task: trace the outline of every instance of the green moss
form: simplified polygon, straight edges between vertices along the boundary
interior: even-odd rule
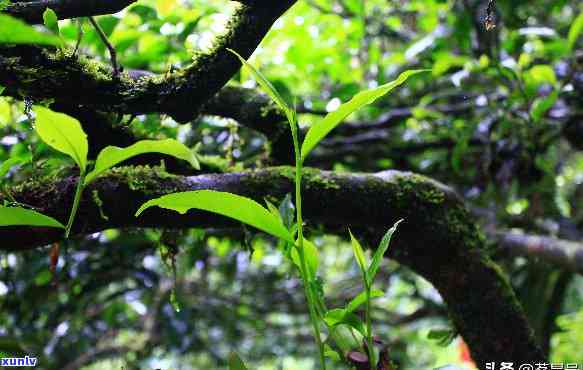
[[[185,190],[181,177],[167,173],[162,169],[158,167],[153,168],[148,166],[129,166],[125,167],[114,168],[108,172],[107,181],[115,181],[119,183],[125,183],[131,190],[141,192],[147,195],[157,195],[177,192]],[[174,181],[167,181],[169,180],[176,180]]]
[[[309,168],[304,168],[303,173],[304,180],[307,187],[318,187],[323,188],[327,190],[337,190],[341,188],[341,187],[335,180],[328,177],[322,175],[321,171],[315,169]]]

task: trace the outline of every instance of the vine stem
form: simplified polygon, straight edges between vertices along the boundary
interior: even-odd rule
[[[81,197],[84,188],[85,176],[85,172],[83,169],[80,174],[76,188],[76,190],[73,205],[66,228],[65,235],[65,239],[68,239],[69,237],[72,226],[78,210]]]
[[[301,191],[302,169],[302,161],[297,128],[297,119],[294,114],[294,119],[290,122],[293,140],[295,157],[295,177],[296,215],[298,226],[298,251],[300,262],[300,273],[302,277],[306,297],[308,305],[310,320],[312,324],[319,352],[320,361],[322,369],[326,370],[326,366],[324,352],[324,346],[322,340],[316,312],[314,307],[315,303],[311,286],[311,281],[305,255],[303,239],[303,229],[302,206]]]
[[[367,335],[367,343],[369,355],[369,359],[370,369],[374,369],[376,364],[376,358],[373,345],[374,345],[373,340],[372,331],[371,308],[371,291],[370,287],[365,280],[366,304],[366,310],[365,314],[366,316],[365,321],[366,319]]]

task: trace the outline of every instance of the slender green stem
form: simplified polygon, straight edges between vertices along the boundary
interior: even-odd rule
[[[84,188],[85,176],[85,171],[81,171],[78,181],[72,209],[69,218],[66,228],[65,234],[65,238],[68,239],[69,237],[72,226],[78,210],[81,197]]]
[[[311,281],[304,250],[303,235],[302,201],[301,196],[302,164],[301,152],[298,135],[297,124],[297,118],[290,122],[293,139],[295,156],[295,179],[296,215],[298,226],[298,252],[301,266],[300,271],[303,280],[304,288],[309,310],[309,314],[318,348],[322,370],[326,370],[326,366],[324,352],[324,346],[321,337],[316,310],[315,309],[315,302],[311,285]]]
[[[365,318],[367,330],[367,344],[369,355],[369,361],[371,369],[375,369],[376,365],[376,358],[373,345],[374,345],[373,340],[372,331],[371,308],[371,291],[370,287],[365,281],[366,303],[365,313],[366,317]]]

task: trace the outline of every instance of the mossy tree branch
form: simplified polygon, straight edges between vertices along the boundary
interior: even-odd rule
[[[367,239],[369,245],[375,245],[389,226],[399,218],[405,219],[397,234],[388,255],[406,265],[433,283],[447,303],[452,320],[470,347],[473,357],[482,368],[487,361],[537,362],[545,360],[512,290],[500,270],[487,256],[484,250],[484,239],[472,220],[461,199],[447,187],[422,176],[395,171],[388,171],[373,175],[339,174],[308,169],[304,181],[305,216],[310,227],[320,227],[327,232],[345,235],[348,224],[357,235]],[[261,202],[265,197],[282,198],[293,189],[293,167],[273,168],[251,172],[183,177],[166,174],[157,169],[139,167],[117,169],[97,180],[85,193],[74,235],[87,234],[110,228],[131,227],[218,227],[235,225],[221,216],[194,211],[182,216],[174,212],[154,208],[147,211],[139,219],[133,216],[138,207],[148,199],[172,192],[201,189],[227,191],[251,197]],[[40,211],[62,220],[66,219],[76,178],[68,178],[48,183],[31,182],[11,189],[12,196],[20,202],[37,207]],[[53,230],[22,228],[4,229],[0,231],[3,250],[21,250],[36,247],[59,239],[61,235]],[[96,190],[103,203],[102,210],[97,206],[89,194]],[[100,210],[108,216],[108,220],[101,218]]]
[[[0,45],[0,85],[6,86],[5,94],[17,97],[27,96],[38,100],[53,99],[57,102],[90,107],[100,111],[132,114],[155,113],[163,113],[171,116],[179,122],[186,122],[196,117],[201,106],[217,93],[240,68],[240,63],[226,48],[234,49],[246,59],[250,56],[273,24],[284,12],[294,4],[295,0],[273,2],[272,5],[240,5],[233,14],[228,24],[226,33],[216,39],[214,48],[208,52],[198,55],[192,64],[185,68],[163,76],[147,76],[135,80],[127,73],[115,78],[110,68],[82,58],[71,58],[59,52],[55,53],[48,49],[32,46]],[[79,89],[83,89],[83,94],[79,94]]]
[[[31,24],[43,24],[43,12],[48,8],[54,10],[57,15],[58,19],[68,19],[82,17],[112,14],[121,11],[138,0],[37,0],[35,1],[16,1],[9,4],[3,11],[11,16],[22,19]]]

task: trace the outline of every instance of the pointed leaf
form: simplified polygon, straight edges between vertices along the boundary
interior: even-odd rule
[[[351,114],[364,106],[372,103],[377,99],[388,93],[395,88],[402,84],[411,76],[423,72],[430,70],[409,70],[400,74],[397,79],[393,81],[370,90],[363,91],[357,94],[349,101],[343,104],[335,111],[329,113],[321,120],[310,127],[303,143],[301,154],[302,158],[306,158],[310,151],[337,126],[346,118]]]
[[[267,208],[273,216],[274,216],[281,220],[281,216],[278,209],[273,203],[266,199],[265,198],[265,202],[267,206]]]
[[[61,41],[57,36],[39,32],[36,29],[22,21],[6,14],[0,14],[0,44],[35,44],[60,46]]]
[[[46,8],[46,9],[43,13],[43,20],[45,27],[46,27],[58,36],[60,33],[58,22],[58,18],[55,12],[50,8]]]
[[[345,309],[346,312],[349,313],[354,311],[363,304],[366,303],[366,291],[365,293],[364,291],[360,293],[354,298],[349,302]],[[384,292],[380,290],[376,289],[372,289],[370,293],[370,297],[371,299],[378,298],[384,296]]]
[[[580,35],[583,31],[583,12],[581,12],[576,18],[571,25],[568,34],[568,40],[569,50],[573,50],[578,39]]]
[[[279,107],[283,110],[287,117],[289,122],[294,122],[293,114],[294,110],[290,108],[290,107],[271,83],[266,79],[264,75],[257,70],[242,57],[238,53],[231,49],[226,49],[235,55],[241,62],[250,72],[253,76],[257,82],[263,89]]]
[[[146,140],[140,141],[126,148],[121,148],[113,146],[109,146],[103,149],[99,154],[96,160],[94,169],[86,176],[86,185],[93,181],[99,175],[118,164],[126,160],[139,155],[149,153],[159,153],[164,154],[187,161],[195,168],[199,168],[199,164],[195,156],[191,150],[181,143],[173,139],[168,139],[164,140]]]
[[[291,201],[291,194],[288,193],[282,201],[279,206],[279,212],[283,221],[285,226],[289,229],[291,229],[295,219],[295,214],[292,202]]]
[[[383,237],[378,247],[373,256],[370,266],[369,265],[367,276],[369,280],[367,285],[371,286],[378,271],[380,264],[383,259],[386,252],[388,248],[393,234],[396,230],[398,226],[404,219],[400,219],[389,229]]]
[[[53,218],[42,214],[35,211],[19,207],[8,207],[0,206],[0,226],[35,226],[59,228],[65,228],[65,226]]]
[[[227,192],[222,192],[210,190],[200,190],[198,191],[183,192],[166,195],[156,199],[151,200],[142,205],[135,215],[138,216],[145,210],[151,207],[155,206],[176,211],[184,215],[189,209],[199,209],[223,215],[234,219],[292,243],[294,242],[292,237],[281,221],[258,203],[251,199]]]
[[[242,360],[238,355],[237,353],[233,352],[231,352],[229,356],[228,362],[229,366],[229,370],[247,370],[247,368]]]
[[[65,114],[53,112],[49,109],[39,106],[35,106],[36,119],[35,128],[41,139],[48,145],[57,150],[70,156],[78,165],[83,173],[86,169],[88,149],[87,137],[80,124],[77,120]]]
[[[359,266],[361,270],[363,277],[364,278],[367,283],[368,281],[366,277],[366,261],[363,249],[359,242],[353,235],[349,229],[349,231],[353,252],[355,256],[357,263]]]

